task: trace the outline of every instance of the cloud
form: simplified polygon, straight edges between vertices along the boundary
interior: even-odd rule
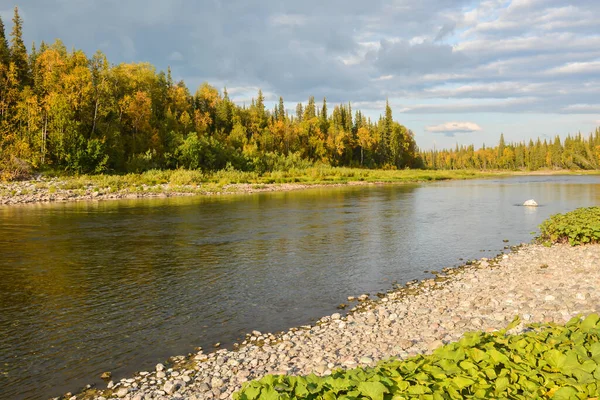
[[[390,73],[394,72],[411,75],[427,73],[435,71],[450,69],[460,64],[465,58],[462,54],[454,52],[454,49],[450,45],[433,43],[428,41],[415,41],[412,43],[405,41],[396,41],[382,40],[379,49],[375,52],[370,53],[367,57],[372,57],[372,61],[379,71]]]
[[[449,35],[451,35],[454,31],[456,27],[456,23],[454,22],[451,22],[447,23],[442,26],[434,39],[434,43],[442,40]]]
[[[447,122],[442,124],[431,126],[426,126],[425,130],[432,133],[442,133],[446,136],[451,137],[458,133],[469,133],[481,131],[482,129],[479,125],[473,122]]]
[[[569,113],[578,113],[583,114],[590,113],[594,114],[596,113],[600,113],[600,104],[572,104],[567,106],[561,111]]]
[[[349,0],[342,3],[311,0],[296,2],[232,0],[225,3],[212,0],[191,1],[133,0],[126,1],[84,2],[76,0],[30,0],[21,4],[26,43],[55,40],[59,36],[68,47],[81,48],[91,55],[100,47],[112,63],[148,61],[164,71],[170,64],[175,80],[184,79],[192,93],[202,81],[229,87],[261,87],[263,91],[283,96],[287,104],[305,100],[311,95],[333,102],[358,102],[374,104],[387,98],[394,99],[406,113],[570,113],[593,112],[600,84],[600,36],[597,31],[596,17],[600,12],[600,2],[593,0],[570,2],[559,0],[425,0],[417,1]],[[8,33],[12,26],[6,10],[1,10]]]

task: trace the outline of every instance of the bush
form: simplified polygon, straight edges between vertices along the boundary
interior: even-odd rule
[[[77,173],[93,173],[97,174],[105,172],[109,156],[105,152],[105,145],[103,141],[96,139],[85,140],[83,137],[79,136],[77,140],[77,145],[73,148],[71,153],[67,154],[64,161],[65,163],[65,169]]]
[[[159,162],[158,157],[155,150],[149,150],[145,153],[140,153],[132,155],[126,164],[126,170],[130,173],[140,173],[152,170],[158,169],[160,166]]]
[[[539,238],[541,242],[545,244],[558,243],[568,243],[573,246],[590,243],[600,243],[600,207],[591,207],[587,208],[582,208],[563,214],[555,214],[541,224],[540,227],[541,234]]]
[[[180,186],[187,185],[200,184],[205,179],[204,175],[201,171],[195,170],[191,170],[179,169],[172,172],[169,179],[169,183],[173,185]]]
[[[25,161],[12,155],[8,155],[4,156],[0,153],[0,181],[24,180],[30,178],[32,170],[31,165]]]
[[[600,327],[598,314],[592,314],[583,320],[575,317],[564,326],[535,324],[527,331],[519,335],[507,335],[505,330],[492,333],[467,333],[460,341],[443,346],[430,355],[421,355],[403,361],[397,360],[384,361],[373,368],[334,371],[330,376],[319,377],[312,374],[304,377],[286,376],[268,376],[256,381],[245,383],[241,390],[232,396],[236,400],[277,399],[353,399],[387,400],[396,399],[466,399],[508,398],[521,399],[544,398],[564,399],[591,398],[600,395]],[[513,328],[520,322],[517,318],[507,329]]]
[[[199,136],[195,133],[190,133],[182,144],[178,148],[177,152],[180,165],[187,169],[195,170],[202,168],[208,170],[219,170],[225,168],[227,161],[227,155],[226,150],[218,140],[212,137]]]

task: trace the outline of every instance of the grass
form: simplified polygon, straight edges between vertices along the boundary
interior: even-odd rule
[[[412,183],[436,181],[474,179],[500,177],[529,174],[528,172],[516,171],[442,170],[391,170],[338,167],[317,164],[307,168],[293,168],[283,171],[273,171],[262,174],[228,169],[214,172],[204,172],[197,170],[152,170],[141,173],[87,175],[71,176],[46,174],[47,177],[58,177],[60,181],[55,187],[44,182],[36,184],[40,189],[47,185],[50,192],[54,192],[59,189],[76,191],[83,190],[100,191],[104,193],[116,193],[121,192],[132,193],[141,191],[202,194],[220,192],[234,193],[248,190],[235,185],[249,185],[253,189],[265,189],[267,185],[290,184],[313,185],[346,184],[351,182],[374,183]],[[555,174],[559,173],[570,174],[590,173],[589,171],[539,171],[535,174],[545,173]]]
[[[269,184],[291,184],[295,183],[311,185],[330,184],[345,184],[351,182],[381,182],[386,183],[435,181],[455,179],[467,179],[508,176],[514,173],[503,171],[484,172],[472,170],[441,171],[423,170],[378,170],[323,166],[316,166],[309,168],[267,172],[261,175],[255,172],[248,172],[233,170],[224,170],[208,173],[191,170],[152,170],[138,174],[110,175],[106,174],[98,175],[60,176],[60,189],[76,190],[92,187],[114,191],[119,190],[137,190],[141,186],[169,185],[171,187],[188,187],[196,188],[207,185],[220,187],[239,184],[250,184],[256,187],[264,187]]]

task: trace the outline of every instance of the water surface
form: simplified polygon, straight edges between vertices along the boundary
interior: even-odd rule
[[[443,182],[434,184],[323,188],[302,191],[235,196],[135,200],[0,207],[0,399],[39,399],[77,390],[87,383],[98,382],[102,371],[111,371],[116,378],[148,368],[172,355],[191,353],[195,346],[209,347],[217,341],[230,344],[249,330],[279,331],[334,312],[347,296],[389,290],[394,280],[400,283],[429,276],[423,272],[460,264],[459,258],[470,259],[494,255],[503,250],[503,238],[514,244],[529,241],[540,222],[551,214],[600,203],[600,176],[524,177],[503,179]],[[515,206],[532,197],[542,206],[533,208]]]

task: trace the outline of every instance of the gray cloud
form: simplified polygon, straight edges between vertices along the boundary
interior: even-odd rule
[[[248,88],[262,87],[265,92],[283,96],[287,102],[304,101],[310,95],[320,98],[326,96],[330,102],[350,101],[377,104],[387,97],[398,98],[406,113],[505,112],[596,113],[600,104],[597,95],[600,84],[600,38],[595,18],[600,12],[600,2],[593,0],[486,0],[474,4],[469,0],[328,1],[283,2],[274,0],[254,1],[129,0],[125,1],[30,0],[20,5],[25,24],[25,37],[28,42],[61,38],[68,48],[81,48],[91,55],[98,49],[104,51],[112,62],[149,61],[164,70],[171,64],[175,78],[185,80],[193,93],[202,81],[226,86],[243,99],[248,96]],[[10,6],[1,6],[0,12],[10,33]]]

